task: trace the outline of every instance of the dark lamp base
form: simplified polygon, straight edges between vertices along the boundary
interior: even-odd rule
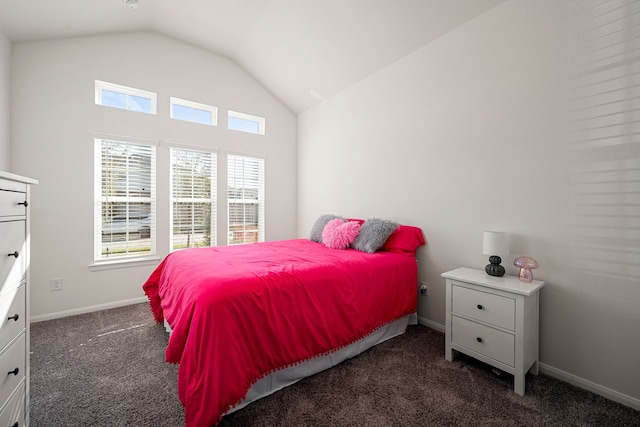
[[[504,267],[500,265],[502,259],[498,256],[492,256],[489,258],[490,264],[486,265],[485,272],[489,275],[497,277],[503,277],[506,271]]]

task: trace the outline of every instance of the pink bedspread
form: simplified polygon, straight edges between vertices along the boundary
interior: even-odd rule
[[[182,250],[169,254],[149,277],[143,288],[150,301],[155,320],[160,323],[165,317],[173,330],[166,350],[166,361],[179,364],[178,383],[179,398],[184,406],[187,426],[210,426],[217,423],[225,412],[244,398],[251,385],[264,376],[274,371],[341,348],[366,335],[383,325],[416,310],[417,270],[416,259],[384,251],[370,254],[354,250],[335,250],[305,239],[297,239],[253,244]]]

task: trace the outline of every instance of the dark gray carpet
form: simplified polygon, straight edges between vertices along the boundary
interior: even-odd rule
[[[527,375],[526,394],[523,398],[512,392],[513,378],[508,374],[494,375],[490,367],[458,353],[453,363],[444,359],[444,334],[422,326],[414,326],[404,334],[334,368],[302,381],[223,418],[220,426],[591,426],[640,426],[640,412],[546,376]],[[154,324],[147,303],[33,324],[31,343],[31,427],[78,426],[182,426],[184,419],[176,388],[177,367],[163,362],[167,336],[161,325]]]

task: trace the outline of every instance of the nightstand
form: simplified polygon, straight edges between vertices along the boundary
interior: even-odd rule
[[[446,322],[445,359],[453,361],[453,350],[459,351],[495,367],[514,376],[514,392],[524,396],[525,388],[525,376],[528,371],[538,375],[539,321],[539,291],[546,283],[536,280],[530,283],[521,282],[516,276],[495,277],[487,275],[484,271],[468,268],[460,268],[441,274],[446,280]]]

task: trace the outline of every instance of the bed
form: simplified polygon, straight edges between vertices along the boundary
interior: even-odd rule
[[[311,239],[296,239],[242,245],[187,249],[171,253],[160,263],[143,286],[156,322],[168,324],[171,330],[165,356],[167,362],[178,364],[178,395],[185,408],[185,425],[190,426],[210,426],[218,423],[223,415],[271,392],[358,354],[371,346],[404,332],[408,323],[416,319],[417,271],[415,251],[424,241],[421,230],[415,227],[399,226],[380,249],[372,253],[348,247],[341,251]],[[411,233],[413,243],[407,245],[408,238],[395,239],[405,245],[401,250],[390,244],[401,230]]]

